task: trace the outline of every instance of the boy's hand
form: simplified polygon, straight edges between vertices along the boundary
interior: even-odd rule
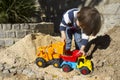
[[[81,51],[81,50],[79,51],[85,56],[86,56],[88,55],[84,52],[86,51]]]
[[[82,45],[80,50],[81,54],[82,52],[84,56],[88,56],[87,55],[84,50],[86,48],[84,47],[86,46]]]

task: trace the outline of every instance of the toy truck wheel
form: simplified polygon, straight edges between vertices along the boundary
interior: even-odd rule
[[[45,67],[46,65],[46,61],[42,58],[37,58],[36,61],[37,66],[40,67]]]
[[[86,67],[82,67],[80,70],[80,72],[84,75],[86,75],[90,73],[90,70]]]
[[[70,72],[72,69],[69,65],[65,64],[62,66],[62,70],[65,72]]]
[[[60,60],[58,59],[53,62],[53,66],[57,68],[60,68]]]

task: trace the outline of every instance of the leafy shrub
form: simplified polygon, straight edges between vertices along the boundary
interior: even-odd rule
[[[0,0],[0,23],[18,23],[27,22],[31,22],[31,18],[35,13],[35,0]]]

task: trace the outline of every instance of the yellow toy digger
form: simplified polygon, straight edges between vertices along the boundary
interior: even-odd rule
[[[51,44],[48,46],[43,46],[38,48],[37,53],[37,57],[36,62],[37,66],[42,67],[46,67],[46,66],[51,64],[55,67],[60,67],[61,62],[62,62],[60,58],[60,57],[64,52],[64,47],[65,43],[63,42],[57,42],[52,44]]]

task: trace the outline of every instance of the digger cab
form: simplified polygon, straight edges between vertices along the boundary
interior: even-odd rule
[[[79,69],[81,73],[85,75],[90,73],[92,70],[93,64],[92,66],[92,61],[85,58],[87,57],[83,56],[81,57],[79,57],[77,63],[77,68]]]

